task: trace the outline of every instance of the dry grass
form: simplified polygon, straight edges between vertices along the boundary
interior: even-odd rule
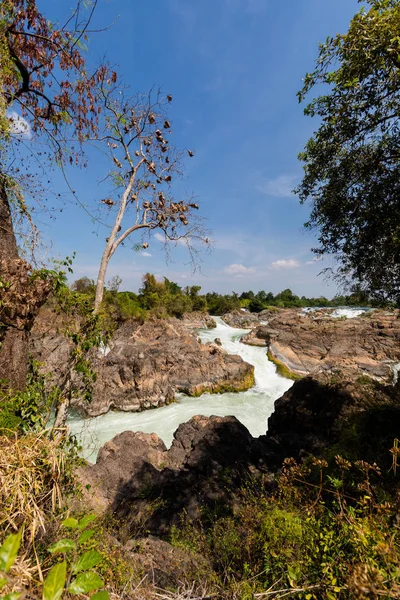
[[[19,436],[14,432],[0,430],[0,530],[4,533],[17,530],[24,526],[25,540],[31,542],[40,529],[43,533],[46,529],[46,512],[54,511],[62,505],[61,483],[66,470],[65,459],[65,452],[61,449],[62,439],[48,439],[45,432],[23,436]]]
[[[147,582],[145,577],[136,587],[128,592],[110,593],[111,600],[197,600],[217,600],[218,594],[212,593],[206,586],[202,586],[200,582],[194,582],[190,585],[186,584],[181,586],[175,591],[163,590]]]
[[[156,591],[154,593],[154,599],[163,600],[210,600],[218,598],[215,594],[213,594],[199,584],[194,582],[191,586],[183,586],[175,592],[171,592],[162,590]]]

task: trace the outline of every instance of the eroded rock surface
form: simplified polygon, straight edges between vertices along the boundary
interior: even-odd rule
[[[259,313],[258,320],[263,322],[252,328],[251,332],[243,338],[243,342],[253,345],[268,346],[270,358],[284,364],[293,374],[305,376],[326,373],[334,374],[340,371],[344,379],[354,379],[364,374],[382,381],[389,382],[393,377],[393,365],[400,361],[400,322],[398,311],[374,311],[359,317],[349,319],[331,317],[329,310],[304,314],[300,309],[284,309],[266,314]]]
[[[269,420],[267,435],[254,439],[245,427],[234,417],[210,417],[196,416],[176,430],[172,446],[168,451],[157,435],[127,432],[118,435],[100,450],[96,464],[81,468],[80,476],[84,491],[89,483],[90,489],[86,497],[92,509],[111,512],[126,525],[126,535],[132,537],[145,520],[147,530],[153,535],[164,535],[184,517],[190,520],[200,518],[206,510],[219,506],[232,511],[241,489],[249,483],[262,480],[265,493],[274,491],[274,478],[286,457],[300,459],[310,454],[317,455],[329,448],[333,456],[342,452],[349,458],[362,456],[364,460],[378,463],[389,471],[392,461],[391,448],[400,428],[400,386],[385,386],[372,380],[363,384],[352,382],[332,383],[307,377],[295,383],[291,389],[275,402],[275,411]]]
[[[161,406],[173,401],[176,393],[181,392],[194,396],[198,396],[207,391],[217,393],[231,391],[243,391],[249,389],[254,383],[254,367],[245,362],[238,356],[228,354],[216,344],[201,344],[179,319],[168,320],[148,320],[142,325],[135,322],[127,322],[117,330],[105,353],[93,353],[92,363],[97,375],[91,403],[75,403],[79,408],[90,416],[96,416],[104,413],[111,409],[130,411],[137,411]],[[32,339],[32,353],[35,358],[45,363],[45,369],[54,373],[56,383],[63,375],[70,351],[70,343],[61,335],[52,329],[47,331],[37,330]]]
[[[166,450],[162,441],[155,435],[125,432],[115,437],[100,450],[96,464],[88,466],[81,470],[80,477],[85,487],[88,483],[91,489],[86,498],[94,509],[111,510],[134,531],[149,505],[153,504],[154,510],[146,523],[148,531],[157,535],[165,532],[185,514],[190,519],[198,517],[203,509],[218,504],[229,506],[234,502],[233,488],[239,490],[241,484],[251,473],[263,468],[263,458],[258,443],[235,417],[206,417],[198,416],[179,426],[170,449]]]
[[[338,370],[350,377],[354,374],[364,374],[387,381],[391,380],[393,376],[392,365],[400,360],[400,322],[397,313],[386,313],[377,311],[354,319],[317,318],[299,313],[277,315],[268,321],[268,330],[270,337],[269,349],[271,354],[286,365],[292,371],[299,374],[315,374],[323,371],[334,372]]]
[[[308,377],[296,382],[284,395],[275,402],[275,409],[268,421],[268,433],[259,441],[268,447],[269,465],[273,468],[279,468],[284,458],[291,457],[298,459],[310,454],[317,455],[327,448],[331,449],[332,453],[343,452],[348,456],[362,456],[364,460],[384,464],[389,469],[393,460],[389,451],[400,427],[400,384],[393,385],[384,385],[373,380],[361,382],[343,380],[337,383],[333,383],[323,376],[318,380]]]

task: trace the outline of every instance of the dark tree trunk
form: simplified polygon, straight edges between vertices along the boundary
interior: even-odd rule
[[[6,190],[0,176],[0,260],[7,260],[5,261],[15,260],[19,258],[16,239],[14,232],[10,208]]]
[[[28,367],[28,330],[19,326],[0,312],[0,379],[5,380],[10,388],[21,391],[25,387]],[[0,283],[9,284],[9,278],[10,266],[12,271],[19,270],[16,264],[13,269],[11,264],[19,262],[18,248],[14,232],[10,208],[6,189],[0,180]],[[4,287],[0,287],[0,300],[4,299]]]
[[[32,271],[31,266],[19,257],[17,245],[6,187],[0,173],[0,379],[5,380],[9,388],[16,390],[21,390],[25,389],[28,367],[28,352],[29,334],[39,309],[45,301],[51,289],[51,281],[31,277]]]
[[[14,390],[23,390],[26,385],[29,355],[28,350],[29,334],[28,330],[23,329],[21,330],[10,327],[6,329],[0,349],[0,379],[6,380],[8,386]]]

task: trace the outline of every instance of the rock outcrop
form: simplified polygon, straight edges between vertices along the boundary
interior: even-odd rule
[[[390,451],[400,426],[400,384],[386,386],[373,380],[361,382],[354,381],[344,381],[332,383],[322,377],[319,381],[309,376],[296,383],[280,398],[275,403],[275,409],[268,421],[268,433],[259,441],[265,446],[270,468],[279,468],[284,458],[291,457],[298,459],[308,454],[316,455],[329,448],[332,454],[343,452],[350,457],[361,457],[365,460],[383,465],[389,470],[392,459]]]
[[[260,325],[255,328],[251,330],[248,334],[242,337],[241,341],[248,345],[260,347],[268,346],[271,338],[269,330],[268,325]]]
[[[179,426],[170,449],[166,450],[162,441],[155,435],[127,432],[118,435],[101,449],[95,465],[89,465],[81,470],[80,477],[84,489],[91,488],[85,497],[93,509],[102,511],[111,510],[127,525],[131,532],[135,530],[151,504],[154,510],[147,516],[146,527],[152,534],[159,535],[164,533],[185,514],[190,520],[198,517],[204,508],[218,504],[229,506],[234,502],[234,492],[251,472],[257,472],[263,468],[262,453],[257,442],[235,417],[204,417],[198,416]]]
[[[191,313],[185,313],[180,322],[184,325],[186,329],[190,331],[194,331],[200,329],[211,329],[216,328],[217,324],[214,318],[207,313],[203,312],[196,311]]]
[[[143,528],[152,535],[164,536],[183,519],[198,520],[209,510],[214,511],[219,507],[228,512],[235,509],[239,491],[249,483],[262,482],[264,493],[272,493],[275,488],[274,478],[286,458],[293,457],[300,460],[310,454],[315,455],[328,451],[333,459],[337,453],[354,461],[360,459],[380,465],[386,472],[390,470],[393,457],[389,452],[400,429],[400,384],[387,386],[370,379],[335,382],[323,372],[318,379],[306,377],[294,384],[275,404],[275,410],[268,421],[268,432],[256,440],[235,417],[209,417],[197,416],[177,428],[171,448],[167,450],[164,444],[157,435],[129,432],[121,433],[106,444],[99,452],[96,464],[81,468],[79,475],[86,499],[92,509],[105,513],[111,512],[124,527],[123,538],[141,538]],[[176,557],[169,546],[162,550],[174,561]]]
[[[254,439],[245,427],[234,417],[195,417],[177,428],[172,446],[168,451],[157,435],[129,432],[119,434],[99,451],[96,464],[81,468],[80,479],[90,508],[102,512],[111,512],[126,525],[125,537],[134,536],[145,520],[147,530],[153,535],[164,535],[182,518],[197,519],[207,510],[220,506],[227,510],[234,509],[238,491],[250,481],[262,480],[266,494],[274,490],[274,475],[280,469],[285,458],[293,457],[299,459],[310,454],[317,455],[328,449],[333,458],[338,452],[353,460],[361,458],[389,470],[392,462],[391,448],[400,428],[400,386],[386,386],[372,381],[362,384],[351,382],[332,384],[307,377],[297,382],[275,404],[275,411],[269,420],[267,435]]]
[[[264,322],[253,329],[243,338],[242,342],[253,345],[266,345],[271,360],[287,368],[288,372],[299,376],[316,375],[323,373],[335,374],[340,371],[343,379],[354,379],[363,374],[385,382],[390,382],[393,378],[393,365],[400,361],[400,322],[398,311],[375,311],[356,318],[334,318],[327,312],[304,313],[297,309],[285,309],[275,312],[269,311],[269,315],[260,313],[259,320]]]
[[[116,331],[108,347],[100,353],[93,353],[92,364],[98,376],[93,388],[93,400],[89,403],[75,402],[75,406],[90,416],[96,416],[104,413],[111,409],[130,411],[138,411],[163,405],[173,401],[176,393],[181,392],[193,396],[198,396],[205,392],[219,393],[230,391],[234,392],[248,390],[254,383],[254,367],[244,362],[239,356],[228,354],[216,344],[201,344],[179,319],[149,320],[142,324],[135,322],[127,322]],[[60,378],[68,361],[71,343],[55,331],[36,331],[32,337],[32,353],[35,358],[45,363],[45,369]]]

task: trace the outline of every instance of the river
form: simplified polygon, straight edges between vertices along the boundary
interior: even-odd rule
[[[243,393],[205,394],[197,398],[192,398],[179,394],[175,403],[159,408],[136,413],[113,411],[95,418],[83,419],[78,416],[70,416],[68,423],[71,431],[77,438],[82,447],[82,456],[91,461],[95,460],[98,450],[104,443],[123,431],[129,430],[150,433],[155,432],[160,436],[168,447],[172,444],[173,434],[179,425],[196,415],[236,416],[248,429],[255,438],[265,433],[267,428],[267,420],[274,408],[274,401],[290,388],[293,382],[277,375],[275,366],[267,359],[266,348],[249,346],[240,342],[240,338],[247,333],[249,329],[236,329],[225,324],[220,318],[216,317],[217,327],[210,330],[199,330],[199,336],[204,343],[220,338],[223,347],[228,353],[240,355],[244,360],[255,366],[255,387]]]

